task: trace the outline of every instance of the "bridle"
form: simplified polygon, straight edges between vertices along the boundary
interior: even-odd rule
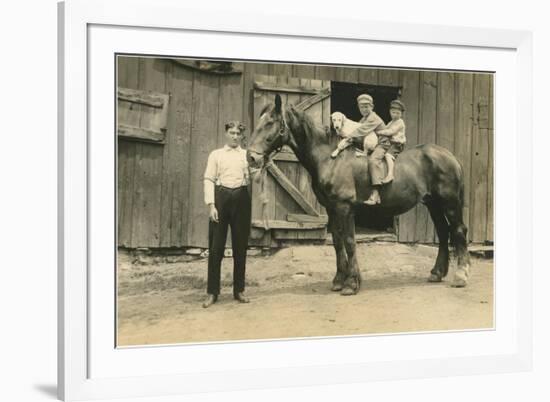
[[[289,142],[290,133],[290,129],[286,121],[285,116],[285,112],[283,109],[281,112],[281,117],[279,121],[280,127],[276,139],[281,139],[281,145],[274,149],[266,158],[266,154],[263,152],[258,152],[249,148],[249,152],[250,151],[262,156],[269,161],[277,154],[282,150],[283,146]]]
[[[281,139],[281,145],[272,152],[270,157],[274,156],[275,155],[281,151],[283,146],[287,143],[290,135],[290,130],[284,116],[285,115],[284,110],[282,110],[281,117],[281,119],[282,123],[280,128],[279,129],[278,135]]]

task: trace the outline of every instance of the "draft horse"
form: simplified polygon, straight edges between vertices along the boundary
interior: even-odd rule
[[[394,181],[381,187],[380,192],[382,203],[375,206],[368,206],[362,203],[369,197],[372,190],[366,157],[360,156],[350,147],[340,154],[339,158],[333,159],[329,156],[337,143],[337,138],[324,128],[317,126],[307,114],[291,105],[283,107],[280,96],[276,95],[274,103],[266,106],[261,112],[247,152],[247,158],[251,167],[262,168],[273,154],[279,151],[283,145],[288,145],[311,176],[313,190],[320,203],[325,207],[329,217],[328,228],[332,235],[336,254],[336,273],[332,283],[332,291],[340,291],[342,295],[354,295],[359,291],[361,283],[360,269],[357,263],[354,214],[357,208],[372,208],[374,213],[394,216],[405,213],[419,203],[423,203],[428,209],[436,229],[439,241],[438,255],[428,280],[432,282],[440,282],[447,275],[449,267],[449,239],[454,247],[458,261],[452,287],[466,287],[470,271],[469,254],[467,248],[467,228],[463,222],[464,184],[463,170],[458,160],[446,149],[433,144],[419,145],[405,151],[395,160]]]

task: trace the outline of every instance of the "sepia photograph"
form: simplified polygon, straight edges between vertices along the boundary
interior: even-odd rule
[[[439,70],[355,65],[302,64],[283,61],[231,60],[133,54],[117,54],[114,102],[116,109],[116,201],[116,347],[214,342],[259,341],[320,337],[377,336],[429,332],[493,330],[495,326],[494,205],[494,72],[488,71]]]

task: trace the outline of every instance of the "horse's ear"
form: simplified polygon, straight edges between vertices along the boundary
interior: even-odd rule
[[[279,94],[277,94],[275,98],[275,112],[279,114],[281,113],[282,107],[282,103],[281,98]]]

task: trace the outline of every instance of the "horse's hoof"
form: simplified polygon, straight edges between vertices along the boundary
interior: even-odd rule
[[[433,283],[438,282],[442,282],[442,277],[438,275],[434,274],[431,274],[429,278],[428,277],[428,282],[432,282]]]
[[[348,296],[357,294],[355,293],[357,292],[353,289],[349,287],[347,287],[342,289],[340,294],[343,296]]]
[[[341,284],[333,284],[331,288],[331,291],[338,292],[336,291],[341,291],[343,289],[343,285]]]
[[[450,286],[454,288],[461,288],[466,287],[467,283],[464,279],[456,278],[455,278],[451,284]]]
[[[454,276],[453,281],[451,284],[452,287],[459,288],[465,287],[467,284],[468,279],[469,275],[469,266],[465,266],[460,268],[456,271]]]

